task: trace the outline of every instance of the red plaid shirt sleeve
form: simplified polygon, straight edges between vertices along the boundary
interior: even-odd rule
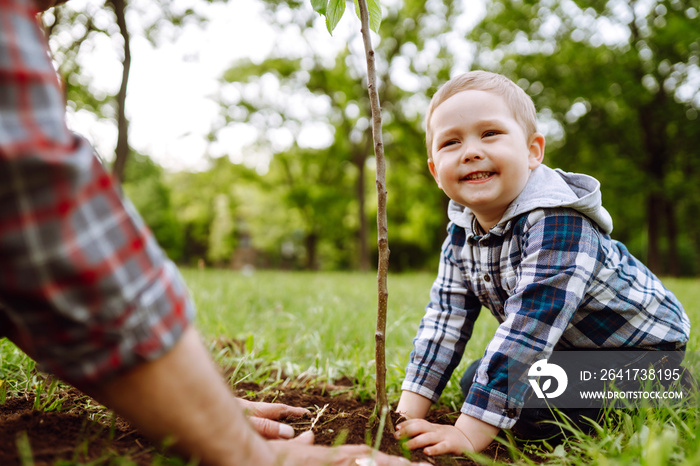
[[[174,264],[168,260],[133,207],[118,194],[112,179],[102,166],[88,143],[66,129],[63,96],[31,0],[0,0],[0,333],[8,336],[44,368],[73,383],[101,381],[145,361],[157,358],[173,346],[193,318],[194,308],[182,279]]]

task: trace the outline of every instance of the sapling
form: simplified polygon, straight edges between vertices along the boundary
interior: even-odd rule
[[[383,418],[388,414],[389,409],[386,391],[386,382],[385,339],[388,296],[387,282],[389,259],[388,232],[386,206],[387,193],[386,188],[386,168],[383,145],[381,108],[378,95],[375,65],[375,53],[371,42],[370,29],[378,32],[381,19],[381,8],[378,0],[354,0],[361,23],[361,30],[367,65],[368,94],[369,94],[372,119],[372,130],[376,163],[377,217],[378,243],[378,271],[377,276],[378,296],[377,323],[375,333],[375,350],[377,403],[374,411]],[[326,17],[327,28],[331,33],[345,12],[346,0],[311,0],[314,10]],[[391,427],[390,418],[386,419]]]

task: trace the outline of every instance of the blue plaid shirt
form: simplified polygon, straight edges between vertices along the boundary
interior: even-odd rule
[[[519,364],[527,368],[539,359],[548,358],[553,350],[639,347],[664,348],[680,346],[688,340],[690,323],[680,303],[647,268],[630,254],[623,244],[611,239],[606,230],[613,228],[594,223],[596,207],[575,205],[580,195],[572,195],[572,202],[558,202],[560,207],[541,208],[518,213],[504,220],[482,236],[475,233],[473,215],[463,206],[448,227],[448,236],[443,245],[439,272],[430,292],[431,301],[420,324],[402,388],[436,401],[459,363],[482,306],[487,307],[500,323],[486,350],[473,384],[461,411],[500,428],[510,428],[515,424],[522,406],[524,389],[508,391],[508,364]],[[542,180],[559,183],[564,176],[582,176],[555,171],[543,166],[521,196],[530,197]],[[518,199],[516,205],[532,206],[532,199]],[[544,188],[538,196],[550,203],[551,197]]]

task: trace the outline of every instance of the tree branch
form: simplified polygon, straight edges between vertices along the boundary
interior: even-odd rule
[[[123,180],[124,174],[124,169],[129,152],[128,135],[128,121],[125,114],[125,105],[130,68],[131,61],[130,44],[130,37],[125,18],[125,11],[126,7],[125,0],[109,0],[114,9],[120,31],[124,41],[124,51],[122,79],[117,101],[118,107],[117,125],[118,127],[118,135],[115,161],[112,169],[113,175],[120,184]]]

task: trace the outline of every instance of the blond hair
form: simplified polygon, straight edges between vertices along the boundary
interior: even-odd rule
[[[502,97],[513,112],[515,119],[522,127],[527,137],[531,136],[537,131],[536,124],[536,113],[533,101],[519,86],[505,76],[499,74],[478,70],[462,74],[451,79],[447,82],[436,92],[431,100],[426,117],[426,140],[428,159],[432,159],[432,142],[433,136],[430,123],[434,110],[442,103],[459,92],[470,90],[478,90],[491,92]]]

